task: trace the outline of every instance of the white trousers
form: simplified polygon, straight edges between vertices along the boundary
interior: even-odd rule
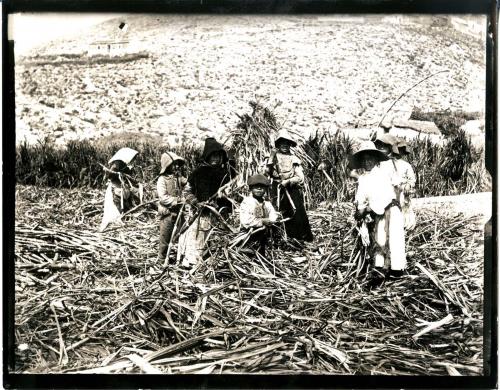
[[[395,270],[401,270],[405,269],[406,265],[405,238],[404,219],[403,214],[397,206],[392,206],[388,214],[387,211],[382,218],[376,224],[374,234],[376,243],[382,248],[386,248],[390,259],[390,269]],[[385,258],[384,254],[376,253],[375,258],[375,267],[383,267]],[[386,230],[386,218],[389,213],[388,230],[388,233]]]

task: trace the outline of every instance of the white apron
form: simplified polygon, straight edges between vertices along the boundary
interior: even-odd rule
[[[182,266],[193,268],[201,262],[203,253],[208,235],[211,228],[211,219],[210,215],[202,215],[197,218],[185,232],[180,235],[178,243],[177,262],[182,262]]]
[[[114,222],[120,218],[121,214],[119,210],[113,201],[113,197],[112,184],[109,182],[105,193],[104,206],[104,212],[102,221],[100,227],[99,232],[103,232],[110,223]]]

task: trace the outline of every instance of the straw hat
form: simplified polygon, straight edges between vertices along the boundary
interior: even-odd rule
[[[161,166],[160,173],[158,174],[162,175],[175,161],[179,162],[182,166],[185,162],[185,160],[181,157],[172,152],[166,152],[161,155]]]
[[[279,131],[275,140],[275,145],[277,148],[278,141],[282,139],[285,140],[289,141],[292,147],[298,146],[296,142],[288,132],[284,129]]]
[[[371,155],[375,157],[380,161],[384,161],[389,159],[384,153],[377,149],[372,141],[365,141],[360,144],[358,149],[350,158],[350,164],[349,164],[352,169],[357,169],[361,168],[361,159],[366,155]]]
[[[399,154],[399,150],[397,144],[398,143],[397,138],[389,134],[385,133],[384,134],[378,135],[374,142],[376,144],[374,145],[383,144],[388,145],[391,149],[392,153]]]
[[[121,161],[125,163],[127,165],[129,165],[134,158],[135,158],[138,153],[139,152],[135,150],[130,148],[125,147],[118,150],[108,162],[108,164],[110,164],[115,161]]]
[[[248,185],[249,187],[257,185],[262,185],[268,187],[270,184],[268,178],[261,174],[256,174],[249,177],[248,181]]]

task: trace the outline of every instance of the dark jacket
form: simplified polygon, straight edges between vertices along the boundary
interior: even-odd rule
[[[211,197],[216,194],[219,189],[225,184],[229,182],[236,174],[235,169],[229,166],[227,154],[222,145],[213,138],[206,138],[205,145],[202,155],[202,164],[195,169],[188,178],[188,185],[186,189],[186,200],[191,203],[196,202],[202,202],[207,200]],[[222,152],[223,156],[223,161],[221,165],[217,166],[210,166],[207,162],[210,155],[215,152]],[[219,207],[224,207],[231,210],[231,202],[225,199],[218,199],[217,203]]]

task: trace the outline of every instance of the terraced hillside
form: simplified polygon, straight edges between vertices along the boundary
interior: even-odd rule
[[[411,85],[431,74],[445,69],[449,71],[433,77],[416,88],[395,107],[395,111],[411,111],[411,106],[426,110],[461,109],[467,111],[484,111],[485,69],[484,39],[463,34],[437,18],[419,19],[413,23],[385,17],[345,18],[330,16],[161,16],[131,15],[108,21],[71,40],[55,42],[37,52],[38,57],[19,59],[16,70],[17,138],[32,140],[48,134],[61,142],[74,138],[93,138],[121,131],[131,131],[159,135],[168,143],[179,142],[184,137],[200,140],[209,134],[221,135],[237,123],[236,113],[249,112],[248,101],[257,98],[271,106],[278,105],[275,112],[290,130],[306,135],[315,131],[332,131],[337,128],[373,126],[396,98]],[[112,37],[121,20],[129,25],[128,38],[138,43],[142,55],[112,61],[92,59],[85,54],[93,40]],[[74,53],[66,58],[53,54]]]

